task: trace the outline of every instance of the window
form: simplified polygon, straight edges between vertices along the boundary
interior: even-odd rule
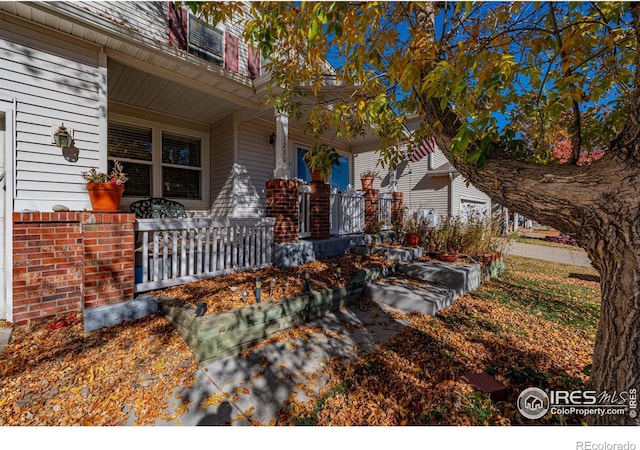
[[[209,24],[201,19],[189,14],[188,52],[198,57],[222,66],[224,53],[223,46],[223,32],[214,28]]]
[[[208,186],[202,172],[206,162],[208,136],[202,132],[174,130],[159,124],[151,124],[139,125],[135,123],[123,123],[109,120],[108,129],[108,147],[109,171],[112,167],[114,158],[121,162],[129,178],[125,186],[124,197],[138,198],[161,197],[176,199],[192,207],[201,205],[206,199],[206,190]]]
[[[330,184],[332,188],[343,190],[347,190],[350,178],[350,156],[341,156],[339,159],[339,165],[333,166],[330,177]],[[303,158],[306,149],[298,147],[297,150],[297,178],[301,179],[308,182],[311,181],[311,174]]]

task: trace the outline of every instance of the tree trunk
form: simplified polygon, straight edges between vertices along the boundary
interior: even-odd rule
[[[626,220],[619,222],[617,227],[600,231],[607,253],[599,257],[598,252],[594,253],[594,258],[600,258],[599,262],[601,278],[601,312],[593,358],[592,374],[588,388],[598,393],[627,395],[640,388],[640,235],[638,225],[640,219],[636,216],[633,220]],[[587,417],[588,423],[605,425],[618,424],[629,424],[640,425],[640,420],[628,412],[623,415],[608,415]]]

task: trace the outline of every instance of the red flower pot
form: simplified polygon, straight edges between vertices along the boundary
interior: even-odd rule
[[[373,184],[374,178],[361,178],[362,190],[364,191],[368,191],[373,189]]]
[[[453,253],[440,253],[436,256],[440,261],[447,262],[454,262],[458,259],[458,255]]]
[[[122,196],[124,190],[124,186],[113,183],[109,183],[87,182],[87,188],[91,202],[93,211],[108,212],[115,212],[120,210],[120,204]]]
[[[419,235],[417,234],[411,233],[407,233],[405,237],[405,241],[407,246],[412,247],[417,247],[419,244]]]

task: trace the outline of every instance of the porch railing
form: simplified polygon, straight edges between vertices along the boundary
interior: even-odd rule
[[[304,184],[299,184],[299,210],[298,225],[299,237],[302,238],[311,236],[310,221],[310,208],[311,186]]]
[[[381,230],[388,230],[392,228],[392,194],[388,193],[379,193],[379,221],[383,223]]]
[[[363,233],[365,226],[365,204],[363,192],[347,190],[347,191],[332,189],[330,199],[331,227],[330,233],[333,235],[342,235],[346,234]]]
[[[271,218],[245,219],[203,219],[138,219],[136,223],[136,234],[139,238],[140,248],[136,250],[136,275],[135,292],[141,292],[170,286],[227,273],[260,268],[271,264],[273,236],[275,220]]]

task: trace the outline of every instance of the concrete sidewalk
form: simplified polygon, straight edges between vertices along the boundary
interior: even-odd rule
[[[336,357],[346,363],[360,354],[370,353],[380,344],[387,341],[402,331],[408,325],[392,317],[379,307],[365,310],[353,306],[346,310],[339,310],[307,325],[324,329],[310,337],[269,344],[251,353],[249,357],[230,356],[217,361],[197,371],[194,375],[196,381],[189,389],[177,389],[172,396],[169,411],[174,413],[183,403],[188,405],[186,412],[177,416],[176,421],[157,420],[156,425],[232,425],[236,426],[257,425],[268,425],[276,420],[279,410],[294,398],[304,401],[315,397],[329,379],[331,358]]]
[[[505,253],[517,256],[521,256],[551,261],[579,266],[593,267],[585,251],[581,249],[569,249],[517,242],[511,242],[505,250]]]

